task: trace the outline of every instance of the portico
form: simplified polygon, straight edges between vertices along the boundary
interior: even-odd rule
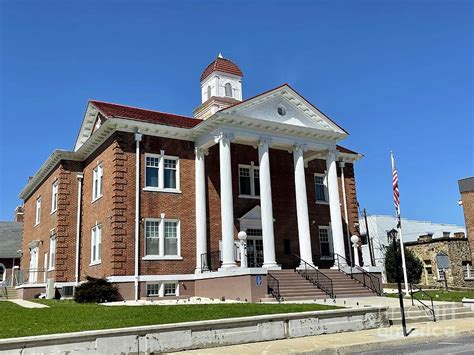
[[[263,244],[263,268],[271,269],[280,267],[275,251],[274,199],[272,195],[272,169],[270,158],[273,151],[279,150],[292,155],[293,165],[287,168],[292,170],[296,207],[298,250],[293,251],[309,264],[314,264],[312,251],[311,226],[308,209],[308,196],[305,170],[308,163],[315,159],[324,159],[326,163],[326,177],[330,215],[330,226],[334,253],[346,257],[337,168],[337,162],[349,159],[336,150],[336,142],[346,136],[345,132],[329,120],[323,120],[324,116],[317,110],[319,121],[311,115],[316,111],[302,108],[303,100],[287,86],[266,94],[268,97],[250,100],[215,114],[200,125],[200,131],[195,140],[196,152],[196,271],[200,272],[201,262],[200,255],[209,252],[205,228],[207,218],[205,206],[207,197],[205,188],[197,180],[205,177],[205,151],[218,144],[221,233],[221,268],[228,269],[237,267],[235,252],[236,233],[241,229],[237,224],[234,212],[234,194],[238,193],[232,189],[233,174],[239,173],[233,167],[231,158],[234,145],[246,145],[258,150],[258,173],[259,203],[261,218],[261,232]],[[271,115],[265,114],[267,106],[278,107]],[[290,122],[282,122],[281,118],[287,115]],[[277,109],[284,107],[284,111]]]

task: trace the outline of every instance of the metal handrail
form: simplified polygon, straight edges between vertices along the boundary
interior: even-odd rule
[[[347,259],[336,253],[334,253],[336,259],[338,270],[342,272],[351,277],[351,279],[355,280],[362,284],[364,287],[368,288],[380,296],[382,295],[382,291],[380,286],[380,282],[379,278],[372,273],[368,272],[362,268],[356,265],[352,265]],[[355,277],[353,271],[354,269],[358,271],[355,275],[362,274],[362,280]],[[340,259],[342,259],[350,270],[349,272],[343,267]]]
[[[202,272],[213,271],[217,271],[218,267],[220,267],[220,251],[214,251],[212,252],[206,253],[202,253],[201,256],[201,270]],[[218,262],[213,262],[214,259],[218,260],[216,261]]]
[[[279,282],[274,276],[269,273],[267,275],[267,287],[269,294],[270,294],[279,302],[283,301],[283,298],[280,293],[280,287]]]
[[[433,321],[436,322],[435,307],[434,309],[433,297],[432,297],[420,288],[417,286],[410,283],[410,292],[412,304],[413,307],[414,305],[414,300],[416,300],[420,303],[431,312],[433,317]],[[419,292],[429,298],[431,302],[431,308],[414,295],[414,294]],[[413,287],[415,287],[417,291],[413,291]]]
[[[335,298],[334,292],[333,283],[332,279],[304,260],[294,253],[293,256],[297,258],[300,262],[300,267],[296,269],[296,273],[297,272],[302,276],[324,292],[332,298]],[[301,267],[304,266],[304,268]]]

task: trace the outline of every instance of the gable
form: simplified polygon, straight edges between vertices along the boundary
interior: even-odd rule
[[[233,106],[222,111],[223,112],[260,120],[281,123],[300,127],[304,127],[343,134],[348,134],[343,129],[336,124],[287,85],[283,86]]]

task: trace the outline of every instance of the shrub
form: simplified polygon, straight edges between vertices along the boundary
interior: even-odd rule
[[[396,263],[398,259],[398,261],[401,279],[403,284],[403,268],[402,264],[400,243],[397,242],[397,260],[395,257],[392,242],[387,247],[385,258],[385,268],[387,276],[387,281],[390,283],[397,283],[396,274]],[[407,278],[409,283],[419,283],[422,275],[423,265],[421,261],[413,252],[406,248],[405,249],[405,257],[407,272]]]
[[[116,301],[119,300],[119,294],[117,286],[111,283],[105,279],[89,277],[88,275],[87,282],[80,285],[75,288],[74,296],[74,300],[79,303],[95,303]]]

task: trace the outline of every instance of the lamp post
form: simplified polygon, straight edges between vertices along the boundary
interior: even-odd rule
[[[246,243],[247,233],[244,231],[240,231],[238,234],[238,238],[240,242],[239,244],[240,256],[240,267],[243,268],[247,268],[246,246]]]
[[[406,324],[404,309],[403,296],[401,284],[401,278],[399,266],[399,262],[401,262],[398,257],[397,248],[397,237],[398,233],[396,229],[392,229],[392,230],[388,232],[388,239],[392,241],[394,255],[395,257],[395,262],[396,276],[398,288],[399,301],[400,305],[400,310],[402,318],[402,322],[403,334],[406,338],[407,335]]]
[[[355,235],[352,235],[350,239],[353,244],[354,265],[356,266],[360,266],[360,262],[359,257],[358,248],[360,240],[359,236]]]

